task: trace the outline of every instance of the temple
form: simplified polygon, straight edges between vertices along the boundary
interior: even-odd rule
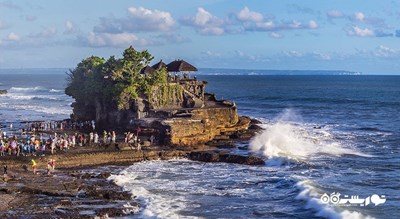
[[[73,105],[72,119],[78,121],[86,121],[95,120],[98,128],[109,129],[134,130],[139,126],[143,131],[142,135],[154,135],[160,144],[188,146],[210,142],[216,139],[223,139],[228,140],[249,127],[250,119],[246,117],[239,117],[235,103],[225,100],[217,100],[215,94],[209,94],[205,92],[207,81],[198,80],[196,76],[190,76],[198,69],[184,60],[176,60],[166,65],[162,60],[152,66],[146,65],[139,70],[140,74],[135,80],[140,81],[150,81],[162,72],[168,72],[161,83],[154,83],[146,87],[146,92],[139,93],[134,99],[130,100],[127,108],[121,109],[103,94],[96,94],[92,97],[81,97],[82,93],[79,83],[86,85],[83,81],[77,81],[77,90],[72,81],[65,93],[74,97],[76,101]],[[100,71],[97,67],[93,71],[99,71],[101,75],[105,75],[101,80],[102,89],[107,90],[106,86],[110,85],[117,88],[115,78],[122,74],[115,70],[104,73],[103,66]],[[76,79],[89,81],[93,70],[85,70],[81,74],[79,66],[70,74]],[[129,98],[134,94],[129,93],[122,98]]]

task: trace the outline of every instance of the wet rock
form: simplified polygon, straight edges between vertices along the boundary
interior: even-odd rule
[[[232,140],[214,140],[209,142],[208,141],[207,145],[216,147],[221,148],[232,148],[236,147],[235,142]]]
[[[6,95],[8,93],[7,90],[0,90],[0,95]]]
[[[116,143],[116,148],[121,151],[126,151],[135,149],[129,144],[127,143],[118,143],[117,145]]]
[[[192,152],[188,155],[189,159],[197,161],[208,162],[221,162],[232,163],[248,165],[265,165],[265,163],[263,159],[257,157],[251,156],[237,155],[231,154],[227,154],[211,151],[202,151],[198,152]]]

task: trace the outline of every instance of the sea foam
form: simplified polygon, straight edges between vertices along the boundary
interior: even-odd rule
[[[305,209],[312,209],[317,212],[314,214],[319,217],[327,218],[332,219],[372,219],[374,217],[366,216],[356,211],[351,211],[343,209],[333,206],[322,203],[320,197],[324,192],[319,190],[315,187],[313,182],[309,180],[304,180],[297,183],[296,186],[300,191],[300,192],[296,197],[297,200],[301,200],[306,202]]]
[[[301,117],[292,110],[287,110],[276,119],[274,123],[264,125],[265,130],[255,136],[250,143],[250,150],[254,152],[262,152],[267,158],[282,157],[297,160],[307,160],[316,156],[325,154],[330,155],[339,156],[344,154],[348,154],[368,157],[369,155],[359,152],[353,149],[344,147],[340,142],[335,141],[331,134],[326,130],[322,130],[321,127],[309,127],[301,122]]]
[[[10,91],[20,92],[24,92],[39,91],[43,91],[47,90],[45,88],[40,86],[35,86],[37,87],[12,87],[11,86]]]

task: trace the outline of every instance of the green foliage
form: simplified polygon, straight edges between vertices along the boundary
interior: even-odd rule
[[[84,100],[93,95],[97,94],[101,85],[101,77],[100,70],[105,61],[104,59],[96,56],[92,56],[85,59],[80,62],[74,70],[70,70],[68,74],[69,78],[68,85],[65,91],[67,95],[74,97],[75,99]]]
[[[151,87],[151,91],[149,97],[149,101],[153,106],[157,108],[161,108],[166,106],[169,105],[173,105],[181,103],[183,99],[183,90],[182,86],[178,84],[168,83],[158,83],[160,84],[156,84]]]
[[[113,103],[120,109],[129,109],[133,101],[141,97],[148,98],[151,92],[152,87],[162,84],[167,84],[167,80],[168,72],[164,69],[157,71],[152,76],[144,76],[140,74],[141,69],[148,65],[153,58],[147,50],[143,51],[137,51],[132,47],[130,47],[123,52],[123,58],[117,59],[112,55],[107,61],[103,58],[92,56],[83,60],[77,64],[76,68],[72,70],[68,73],[68,85],[65,91],[66,94],[74,97],[77,102],[83,103],[94,106],[95,98]]]

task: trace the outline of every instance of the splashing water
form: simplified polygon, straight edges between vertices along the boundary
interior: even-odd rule
[[[333,140],[330,133],[325,132],[319,133],[314,132],[301,123],[296,123],[290,120],[296,119],[297,121],[302,119],[292,110],[285,110],[283,114],[278,117],[275,123],[266,125],[266,129],[261,133],[255,136],[250,143],[250,151],[257,152],[261,151],[267,158],[278,157],[283,157],[296,160],[307,160],[314,157],[319,154],[326,154],[338,156],[344,154],[349,154],[361,156],[370,156],[348,148],[343,147],[340,143]]]

